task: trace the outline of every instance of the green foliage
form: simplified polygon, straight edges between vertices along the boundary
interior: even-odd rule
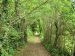
[[[2,56],[13,56],[14,50],[25,44],[26,44],[27,38],[28,37],[32,36],[32,38],[29,40],[33,40],[34,37],[33,37],[33,33],[37,32],[39,33],[41,38],[40,38],[44,44],[45,48],[47,48],[47,49],[52,55],[53,56],[71,56],[73,54],[73,50],[75,52],[73,49],[74,49],[75,39],[74,40],[75,34],[74,36],[75,30],[75,13],[74,2],[72,2],[69,0],[0,0],[0,45],[2,45],[2,48],[0,48],[2,52]]]
[[[52,53],[52,56],[72,56],[74,47],[75,42],[74,44],[74,40],[75,41],[73,33],[74,29],[75,26],[73,25],[75,24],[74,21],[75,23],[74,18],[75,18],[74,15],[75,12],[71,4],[72,4],[71,1],[65,0],[61,1],[63,0],[58,1],[60,0],[52,0],[50,3],[52,4],[48,5],[48,7],[49,5],[51,9],[51,13],[49,18],[47,18],[48,16],[47,14],[46,18],[48,19],[44,19],[44,23],[45,23],[43,27],[44,32],[43,30],[42,33],[43,31],[43,42],[45,46],[50,53]]]
[[[51,45],[52,44],[44,43],[46,49],[50,52],[52,56],[71,56],[68,52],[68,51],[64,49],[66,48],[63,49],[57,48]]]
[[[3,54],[0,56],[9,56],[9,55],[6,51],[6,50],[2,48],[1,52],[2,51],[1,53]]]

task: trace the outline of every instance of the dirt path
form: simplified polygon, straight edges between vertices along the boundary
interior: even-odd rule
[[[17,56],[50,56],[46,49],[45,49],[41,43],[39,38],[37,37],[35,37],[35,39],[34,43],[28,43],[27,47],[23,48],[20,52],[15,55]]]

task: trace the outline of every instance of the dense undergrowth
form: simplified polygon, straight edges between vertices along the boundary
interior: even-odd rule
[[[1,25],[3,26],[2,29],[1,35],[3,36],[0,36],[0,42],[1,40],[0,44],[1,42],[0,46],[1,52],[0,51],[1,55],[2,56],[13,56],[14,55],[14,51],[18,49],[16,48],[22,47],[26,42],[19,36],[21,36],[21,32],[19,32],[14,28],[10,26],[3,24],[5,25]]]

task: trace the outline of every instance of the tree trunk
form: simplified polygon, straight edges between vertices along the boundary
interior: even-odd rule
[[[58,22],[55,22],[56,32],[56,37],[54,43],[55,48],[57,46],[57,42],[59,37],[58,29],[59,30],[58,26]]]
[[[73,56],[75,56],[75,45],[74,47],[74,51]]]
[[[5,18],[3,19],[7,19],[8,13],[8,0],[3,0],[2,3],[2,19]]]
[[[19,18],[19,3],[20,1],[19,0],[15,0],[15,13],[17,18]]]
[[[27,42],[27,26],[24,18],[23,20],[22,18],[21,22],[21,26],[20,31],[24,34],[21,36],[24,42]]]

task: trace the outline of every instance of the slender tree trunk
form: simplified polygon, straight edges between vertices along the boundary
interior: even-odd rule
[[[2,3],[2,19],[7,19],[8,15],[8,0],[3,0]]]
[[[19,2],[21,2],[19,0],[15,0],[15,19],[19,18],[19,8],[18,10],[19,6]],[[16,46],[18,49],[18,42]],[[21,26],[19,24],[16,25]],[[13,22],[12,27],[14,24]],[[18,28],[17,32],[19,30]]]
[[[1,22],[2,20],[1,24],[5,23],[6,24],[7,23],[8,15],[8,0],[2,0],[2,12],[0,16],[1,18]],[[9,33],[5,32],[2,32],[2,29],[1,32],[3,35],[2,37],[7,37],[5,38],[0,40],[5,41],[6,41],[6,46],[8,52],[9,50],[8,51],[9,48],[9,40],[8,42],[9,38],[6,36],[9,36],[7,34]],[[1,41],[1,45],[3,46],[2,43]],[[3,48],[4,48],[5,47],[3,47]]]
[[[59,30],[58,26],[58,22],[55,22],[56,32],[56,37],[54,42],[54,46],[57,46],[57,42],[59,37],[58,29]]]
[[[20,1],[19,0],[15,0],[15,13],[17,18],[19,18],[19,3]]]
[[[23,41],[27,42],[27,26],[24,18],[23,20],[22,18],[21,23],[21,31],[23,35],[22,36]]]
[[[74,42],[73,40],[74,44],[74,47],[73,56],[75,56],[75,29],[73,33],[72,32],[73,36]]]
[[[20,29],[19,27],[20,31],[21,33],[22,31],[22,34],[21,36],[23,43],[24,41],[27,42],[27,29],[25,24],[25,22],[26,24],[25,19],[22,19],[18,16],[20,16],[19,13],[19,4],[20,0],[15,0],[15,7],[16,17],[20,19],[21,19],[20,26],[19,24]]]
[[[74,51],[73,56],[75,56],[75,45],[74,47]]]

